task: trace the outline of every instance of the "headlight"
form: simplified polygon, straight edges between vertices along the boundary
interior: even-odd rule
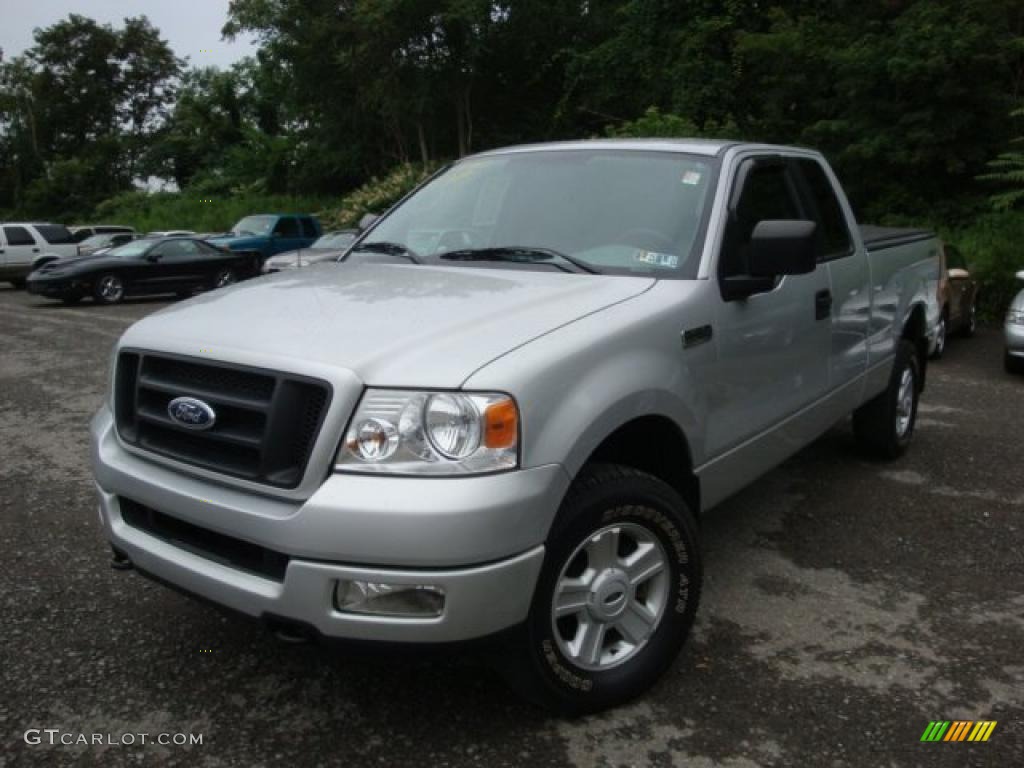
[[[1024,310],[1016,309],[1009,309],[1006,319],[1006,322],[1010,324],[1015,324],[1024,325]]]
[[[519,414],[514,400],[506,394],[383,390],[370,390],[366,392],[350,423],[336,460],[336,470],[350,472],[420,475],[445,475],[474,474],[513,469],[518,465]]]

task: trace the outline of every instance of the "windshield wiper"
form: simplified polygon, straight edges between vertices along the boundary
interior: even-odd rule
[[[553,259],[559,259],[571,265],[577,270],[590,274],[600,274],[599,270],[581,260],[558,251],[551,249],[539,247],[510,245],[506,246],[455,250],[440,254],[439,258],[449,260],[474,261],[504,261],[520,263],[541,263]],[[553,262],[552,266],[568,272],[573,271]]]
[[[375,241],[359,243],[352,247],[351,252],[355,252],[362,251],[374,253],[381,253],[403,257],[415,264],[423,264],[421,257],[415,251],[408,247],[399,243],[384,241]]]

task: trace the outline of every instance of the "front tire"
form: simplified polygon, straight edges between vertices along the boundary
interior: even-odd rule
[[[94,285],[93,294],[96,301],[103,304],[116,304],[123,300],[125,293],[125,285],[123,279],[117,275],[113,274],[106,274],[100,276],[96,281]]]
[[[693,624],[701,592],[702,570],[695,520],[682,497],[662,480],[633,469],[610,464],[586,468],[568,492],[551,535],[528,619],[505,661],[504,670],[510,683],[531,701],[565,715],[589,713],[619,705],[643,693],[662,676],[679,652]]]
[[[902,455],[910,444],[916,420],[918,401],[921,388],[921,366],[914,344],[903,338],[898,345],[889,385],[886,390],[856,410],[853,416],[854,433],[859,442],[868,453],[880,459],[891,460]]]
[[[971,306],[969,310],[968,319],[962,330],[962,336],[969,338],[975,335],[977,327],[977,321],[976,300]]]

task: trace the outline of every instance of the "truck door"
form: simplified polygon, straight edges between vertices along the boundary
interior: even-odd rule
[[[793,159],[805,204],[818,225],[820,263],[825,264],[829,273],[831,305],[831,342],[829,370],[829,389],[837,390],[857,380],[867,369],[867,343],[871,304],[870,270],[866,251],[857,245],[851,234],[851,221],[836,192],[835,183],[818,160],[811,158]],[[837,419],[859,404],[860,393],[851,390],[848,397],[838,397],[834,403]]]
[[[774,288],[744,298],[726,299],[722,290],[712,336],[717,342],[718,357],[714,385],[709,387],[706,452],[717,466],[708,479],[709,502],[752,479],[800,446],[802,434],[788,434],[786,422],[827,394],[831,337],[828,312],[822,313],[822,302],[829,290],[828,270],[821,264],[810,274],[776,277]],[[749,274],[749,252],[753,229],[761,220],[808,219],[789,161],[774,156],[743,159],[730,183],[729,210],[717,266],[718,284],[726,277]]]
[[[282,216],[277,222],[272,232],[270,248],[272,255],[301,248],[304,244],[298,218],[292,216]]]

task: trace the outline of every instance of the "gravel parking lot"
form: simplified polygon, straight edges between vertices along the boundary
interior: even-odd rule
[[[708,516],[703,525],[707,584],[695,634],[667,676],[648,696],[622,709],[574,722],[552,718],[515,699],[496,675],[469,655],[373,656],[334,647],[284,645],[259,627],[129,574],[112,571],[98,526],[87,458],[87,422],[101,401],[110,347],[129,323],[165,305],[162,301],[68,308],[0,287],[0,534],[3,640],[0,650],[0,767],[28,764],[243,766],[329,764],[352,766],[653,766],[1024,765],[1024,380],[1003,373],[999,330],[983,328],[974,340],[952,340],[945,359],[931,366],[914,444],[907,458],[890,465],[866,462],[855,452],[849,427],[843,424]],[[74,734],[202,733],[202,745],[27,745],[25,730],[50,728]],[[929,720],[997,720],[988,743],[920,743]]]

